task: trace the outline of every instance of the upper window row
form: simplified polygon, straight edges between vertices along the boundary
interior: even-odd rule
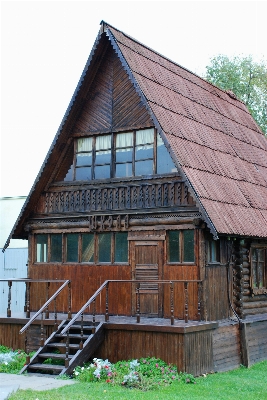
[[[160,136],[154,128],[135,131],[104,135],[92,136],[84,138],[78,138],[75,143],[75,147],[73,164],[65,177],[64,181],[102,179],[116,177],[126,177],[178,172]]]

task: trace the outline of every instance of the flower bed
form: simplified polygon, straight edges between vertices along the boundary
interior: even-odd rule
[[[195,379],[192,375],[178,372],[177,367],[166,363],[160,359],[152,358],[142,358],[138,360],[120,361],[114,364],[111,363],[107,360],[105,360],[94,358],[92,363],[86,364],[82,367],[76,367],[73,373],[73,377],[83,382],[95,382],[100,381],[108,384],[121,385],[130,388],[137,388],[143,390],[155,389],[160,386],[170,385],[173,381],[180,381],[186,383],[196,383]]]

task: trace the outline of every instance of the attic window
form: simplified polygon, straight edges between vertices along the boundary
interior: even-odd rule
[[[69,171],[64,180],[69,181],[73,180],[80,181],[84,181],[100,179],[115,178],[158,174],[178,172],[165,145],[161,137],[154,128],[134,130],[135,131],[115,133],[107,135],[99,135],[82,138],[78,138],[75,143],[75,151],[73,167]]]

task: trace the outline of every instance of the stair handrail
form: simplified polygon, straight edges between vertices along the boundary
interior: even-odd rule
[[[127,283],[125,282],[138,284],[141,283],[148,282],[147,280],[105,280],[104,282],[97,290],[81,308],[68,323],[65,328],[61,331],[60,335],[62,335],[67,332],[74,323],[83,313],[86,309],[96,298],[107,285],[111,282],[117,282],[122,283],[120,282]],[[195,283],[201,283],[204,281],[202,280],[158,280],[152,281],[149,280],[149,283],[153,283],[157,284],[164,283],[186,282]]]
[[[19,332],[21,334],[27,330],[28,328],[32,323],[47,307],[61,292],[65,287],[71,283],[71,280],[49,280],[49,283],[50,282],[54,283],[57,282],[64,282],[57,290],[46,302],[30,319],[27,323]],[[48,281],[48,280],[36,280],[37,281]]]

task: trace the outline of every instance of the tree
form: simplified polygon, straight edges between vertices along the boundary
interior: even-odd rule
[[[224,90],[231,90],[240,100],[244,102],[254,119],[265,134],[267,136],[267,66],[263,61],[259,63],[253,62],[252,56],[242,57],[237,56],[230,58],[224,55],[219,55],[210,59],[210,65],[206,66],[206,75],[203,77],[208,81]]]

